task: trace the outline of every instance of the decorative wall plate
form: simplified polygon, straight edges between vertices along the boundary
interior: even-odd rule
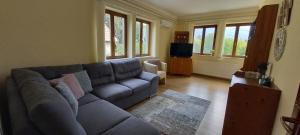
[[[279,29],[276,35],[276,39],[275,43],[274,54],[275,60],[278,61],[280,60],[283,54],[285,49],[286,39],[287,35],[286,28],[283,28]]]

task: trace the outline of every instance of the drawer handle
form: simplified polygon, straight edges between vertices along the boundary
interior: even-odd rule
[[[281,119],[281,123],[286,131],[289,133],[292,133],[293,129],[287,124],[290,123],[296,124],[296,119],[288,117],[282,116]]]

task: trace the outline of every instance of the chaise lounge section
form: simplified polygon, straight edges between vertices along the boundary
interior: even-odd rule
[[[138,59],[128,59],[126,60],[121,60],[108,62],[88,64],[82,64],[63,66],[39,67],[12,70],[12,75],[7,82],[7,90],[12,134],[17,135],[54,135],[52,134],[63,135],[67,134],[74,135],[128,135],[160,135],[159,131],[149,124],[133,116],[129,113],[123,110],[132,106],[156,94],[158,86],[159,78],[157,75],[142,71],[142,67]],[[84,96],[78,99],[78,111],[77,116],[73,114],[71,108],[61,95],[49,84],[48,80],[58,78],[65,74],[76,72],[86,70],[90,78],[93,88],[91,92],[85,92]]]

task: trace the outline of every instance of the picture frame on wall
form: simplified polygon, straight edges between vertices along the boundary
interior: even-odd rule
[[[294,3],[293,2],[295,1],[291,0],[288,0],[288,12],[287,10],[288,14],[288,25],[289,25],[291,17],[293,5]]]
[[[284,51],[285,51],[285,47],[287,35],[287,26],[288,26],[290,22],[293,5],[293,0],[283,0],[279,9],[279,12],[277,26],[278,30],[277,31],[275,44],[274,55],[276,61],[279,61],[283,55]]]
[[[278,27],[277,25],[278,29],[279,29],[289,25],[290,21],[291,15],[293,4],[293,0],[283,0],[281,4],[281,6],[279,10],[278,21]]]
[[[288,9],[289,11],[289,5],[288,0],[284,0],[282,4],[283,10],[283,26],[287,26],[289,24],[288,20],[290,19],[288,19],[289,15],[288,16],[289,12]]]
[[[284,25],[283,26],[283,21],[284,15],[283,17],[284,14],[283,13],[284,9],[283,11],[283,6],[280,6],[279,8],[279,12],[277,24],[277,29],[279,29],[283,27]]]

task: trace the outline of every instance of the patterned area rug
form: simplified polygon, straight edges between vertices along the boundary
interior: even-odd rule
[[[130,111],[133,115],[146,121],[150,123],[158,129],[164,134],[169,135],[195,135],[196,132],[208,108],[210,101],[195,97],[176,92],[172,90],[168,90],[161,95],[154,97],[142,105]]]

